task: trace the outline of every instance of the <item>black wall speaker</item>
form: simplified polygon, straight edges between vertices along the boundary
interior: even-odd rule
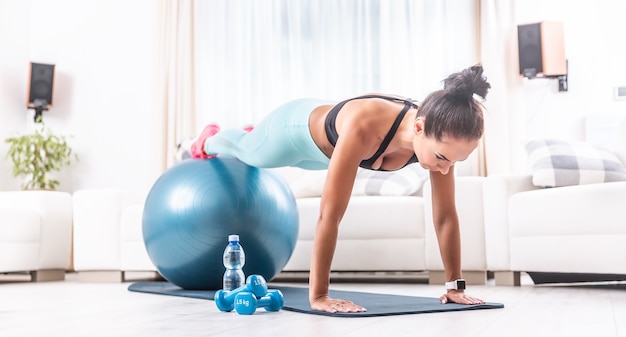
[[[29,92],[27,106],[30,108],[36,108],[46,110],[52,105],[53,99],[53,95],[54,73],[55,65],[49,64],[35,63],[31,62]]]
[[[567,74],[567,67],[564,48],[564,39],[563,26],[561,22],[541,22],[523,25],[518,25],[519,68],[521,75],[530,78],[540,76],[555,76]]]

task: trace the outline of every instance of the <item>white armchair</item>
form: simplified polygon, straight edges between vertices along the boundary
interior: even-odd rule
[[[626,181],[587,184],[546,188],[535,186],[532,173],[509,175],[494,175],[487,178],[484,191],[486,245],[488,270],[495,272],[496,285],[520,285],[520,272],[554,275],[549,277],[541,276],[545,280],[587,280],[599,277],[616,276],[626,277],[626,207]],[[612,119],[586,121],[587,128],[579,138],[586,139],[592,144],[594,134],[610,140],[608,146],[619,160],[626,166],[626,117],[616,116]],[[618,168],[614,172],[623,176],[624,172]],[[577,177],[576,172],[566,178]]]
[[[43,281],[64,280],[66,271],[71,265],[72,215],[72,199],[69,193],[53,191],[11,191],[0,193],[0,273],[29,273],[32,281]]]

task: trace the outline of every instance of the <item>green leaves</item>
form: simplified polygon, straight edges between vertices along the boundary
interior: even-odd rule
[[[13,163],[13,175],[16,177],[25,176],[26,180],[22,186],[23,189],[45,189],[54,190],[58,185],[60,181],[50,178],[48,174],[53,171],[60,171],[63,167],[71,165],[72,161],[78,159],[77,155],[73,153],[71,148],[68,144],[65,136],[54,135],[43,123],[38,123],[38,126],[34,133],[5,139],[5,143],[9,143],[9,148],[6,157],[11,159]]]

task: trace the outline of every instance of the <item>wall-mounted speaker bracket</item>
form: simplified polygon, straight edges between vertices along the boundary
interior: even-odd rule
[[[558,79],[558,92],[568,92],[568,63],[566,59],[566,73],[562,75],[537,75],[536,69],[532,68],[527,68],[522,70],[523,76],[531,80],[534,79]]]
[[[44,99],[35,99],[33,105],[29,106],[29,109],[33,109],[35,110],[34,121],[35,123],[39,123],[42,122],[42,115],[43,111],[47,111],[49,106],[48,102]]]
[[[558,81],[558,91],[561,92],[567,92],[568,90],[568,76],[569,75],[565,74],[564,75],[536,76],[523,76],[530,80],[537,79],[557,79]]]

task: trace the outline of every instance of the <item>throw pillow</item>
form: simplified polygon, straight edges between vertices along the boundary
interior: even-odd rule
[[[270,169],[274,172],[278,174],[286,181],[296,198],[302,198],[319,197],[321,196],[326,176],[327,170],[307,170],[295,167],[281,167]]]
[[[626,181],[626,170],[616,156],[608,150],[586,143],[554,139],[536,139],[525,144],[532,170],[532,181],[535,186],[544,187],[554,187],[620,181]]]
[[[352,195],[361,195],[396,196],[420,195],[424,183],[429,177],[429,172],[421,167],[418,163],[414,163],[396,171],[376,171],[361,169],[359,167],[354,185]]]

